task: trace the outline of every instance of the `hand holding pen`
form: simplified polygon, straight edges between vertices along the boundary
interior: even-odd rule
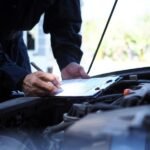
[[[42,71],[35,63],[31,63],[34,68],[36,68],[38,71],[27,75],[24,79],[23,82],[23,90],[26,96],[44,96],[53,95],[59,91],[60,89],[60,82],[57,76],[51,73],[47,73]]]

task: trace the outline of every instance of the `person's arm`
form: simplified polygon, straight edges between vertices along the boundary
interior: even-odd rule
[[[44,96],[48,95],[53,94],[58,91],[59,85],[60,84],[58,79],[55,75],[39,71],[38,71],[34,73],[27,72],[24,68],[20,67],[10,60],[8,56],[4,52],[2,49],[2,47],[0,44],[0,97],[8,97],[11,92],[12,91],[19,90],[24,92],[26,96]]]
[[[61,70],[65,67],[72,62],[75,62],[79,64],[82,56],[82,52],[80,48],[81,44],[81,35],[79,34],[82,20],[81,21],[80,1],[78,0],[57,0],[47,11],[45,15],[44,24],[44,31],[47,33],[51,33],[51,43],[54,55],[58,63],[60,70]]]
[[[6,53],[4,52],[2,47],[0,43],[0,75],[1,89],[4,89],[4,91],[21,90],[21,82],[23,79],[28,73],[26,70],[18,66],[10,60]]]
[[[53,6],[49,7],[49,8],[45,15],[44,24],[44,31],[47,33],[51,33],[51,43],[54,56],[56,59],[58,64],[61,71],[61,73],[62,79],[81,78],[87,78],[89,77],[82,66],[80,66],[80,61],[83,53],[82,52],[80,48],[81,44],[82,36],[80,35],[81,23],[82,23],[80,5],[80,0],[57,0],[57,1]]]

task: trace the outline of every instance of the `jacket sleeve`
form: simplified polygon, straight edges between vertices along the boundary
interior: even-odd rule
[[[10,91],[17,90],[21,90],[21,83],[23,79],[28,73],[27,71],[22,68],[18,66],[9,59],[9,58],[4,52],[0,43],[0,95],[2,94],[6,94],[10,92]]]
[[[81,16],[80,4],[80,0],[57,0],[53,5],[49,7],[45,14],[44,23],[44,32],[46,33],[50,33],[51,35],[51,44],[54,56],[56,59],[60,69],[62,69],[71,62],[75,62],[80,63],[81,58],[82,56],[82,52],[80,48],[82,38],[80,34],[79,34],[81,26],[82,21]]]

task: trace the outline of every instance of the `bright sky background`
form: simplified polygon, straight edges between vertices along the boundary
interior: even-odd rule
[[[145,14],[150,14],[150,0],[118,0],[118,2],[111,20],[110,23],[120,23],[120,25],[123,24],[123,27],[131,29],[131,30],[138,26],[138,19]],[[103,27],[104,27],[115,1],[116,0],[81,0],[82,6],[82,14],[83,22],[88,20],[89,21],[96,20],[99,27],[98,31],[97,31],[99,34],[102,29],[103,31]],[[111,64],[111,62],[104,62],[104,64],[102,64],[102,62],[98,63],[96,63],[94,62],[95,65],[98,64],[98,67],[97,66],[94,68],[94,64],[92,70],[95,71],[97,70],[99,74],[99,69],[94,69],[99,67],[101,63],[101,68],[102,67],[100,70],[101,72],[103,67],[104,70],[103,71],[109,72],[114,66],[114,71],[116,69],[114,64]],[[86,64],[88,66],[89,66],[88,62],[90,62],[91,56],[87,55],[87,57],[85,54],[85,64],[83,60],[83,62],[84,68]],[[87,53],[86,45],[86,43],[84,43],[83,46],[83,51],[85,48],[85,52],[83,53]],[[99,40],[99,38],[98,37],[97,42],[94,38],[95,48],[95,50]],[[111,69],[106,67],[106,70],[104,66],[109,66],[112,68]],[[88,34],[91,34],[91,37],[94,35],[90,33]],[[110,24],[108,28],[110,29]],[[127,65],[127,69],[130,65],[130,63],[128,67]],[[98,74],[94,72],[93,74]],[[104,40],[106,40],[106,35],[105,38]],[[99,37],[101,36],[101,33],[100,35]]]
[[[118,17],[126,19],[128,19],[128,17],[135,17],[136,15],[138,16],[146,12],[149,12],[150,14],[150,0],[118,0],[117,6],[116,8],[114,17]],[[83,12],[83,19],[87,19],[100,18],[104,16],[109,14],[115,0],[81,0],[83,5],[83,9],[82,14]]]

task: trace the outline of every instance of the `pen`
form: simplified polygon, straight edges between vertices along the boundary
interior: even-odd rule
[[[31,62],[31,65],[38,71],[44,71],[42,69],[37,66],[34,62]]]
[[[33,62],[29,63],[38,71],[42,71],[42,72],[44,71]],[[49,73],[52,73],[53,71],[53,67],[49,67],[47,68]]]
[[[37,66],[34,62],[30,62],[31,65],[38,71],[42,71],[43,73],[43,70]],[[58,89],[57,93],[62,91],[61,87],[55,84],[55,82],[51,81],[59,90]],[[52,73],[52,67],[49,68],[50,73]]]

